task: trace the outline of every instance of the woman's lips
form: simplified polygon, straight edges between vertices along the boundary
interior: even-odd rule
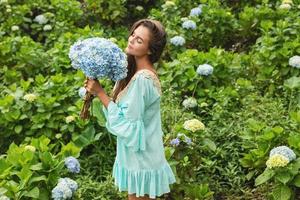
[[[130,45],[128,45],[129,50],[130,49],[132,49],[134,48]]]

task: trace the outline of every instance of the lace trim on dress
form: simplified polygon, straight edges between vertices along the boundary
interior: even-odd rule
[[[161,85],[159,79],[155,73],[150,70],[146,69],[140,69],[142,70],[138,70],[133,76],[126,86],[118,95],[116,99],[116,102],[118,102],[121,98],[124,94],[125,95],[128,89],[131,82],[136,79],[136,78],[138,74],[142,74],[147,78],[151,78],[153,80],[154,84],[154,85],[157,89],[159,93],[159,95],[162,95]],[[117,85],[116,83],[114,88],[116,88],[116,84]]]

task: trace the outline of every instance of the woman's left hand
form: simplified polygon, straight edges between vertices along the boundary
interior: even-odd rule
[[[103,89],[98,80],[97,79],[95,80],[91,79],[87,79],[86,81],[85,79],[84,86],[88,92],[94,95],[96,95],[103,90]]]

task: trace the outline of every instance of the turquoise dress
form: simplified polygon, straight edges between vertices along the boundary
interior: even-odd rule
[[[113,176],[115,180],[115,185],[119,187],[119,191],[128,191],[129,194],[134,194],[138,197],[148,194],[150,198],[155,198],[171,191],[168,185],[176,182],[175,177],[168,163],[165,158],[163,142],[163,135],[161,123],[160,104],[161,89],[158,77],[152,71],[143,69],[136,72],[128,84],[119,94],[115,102],[110,101],[107,107],[102,107],[106,120],[106,127],[108,131],[117,137],[117,153],[113,168]]]

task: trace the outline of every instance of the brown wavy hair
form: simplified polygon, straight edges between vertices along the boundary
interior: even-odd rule
[[[141,19],[133,24],[129,32],[129,37],[133,33],[135,29],[141,25],[149,29],[149,30],[151,34],[149,42],[149,49],[151,54],[149,56],[150,62],[153,64],[157,62],[159,60],[167,41],[167,35],[164,28],[160,22],[156,20],[148,19]],[[128,70],[127,77],[123,79],[118,81],[115,89],[112,93],[113,101],[115,102],[118,95],[127,85],[135,73],[137,69],[135,59],[133,55],[127,55],[128,66]]]

